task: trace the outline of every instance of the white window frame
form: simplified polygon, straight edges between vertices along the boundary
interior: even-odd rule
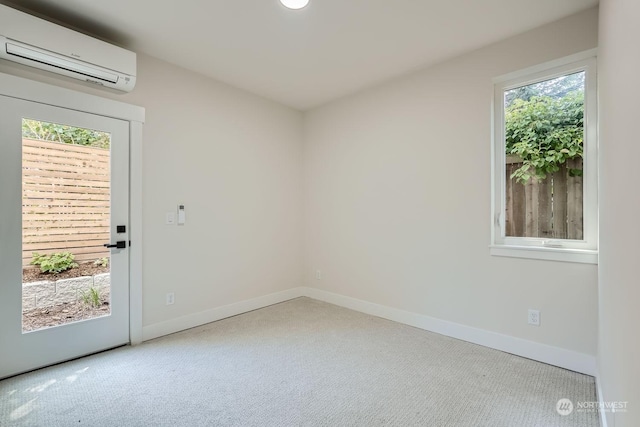
[[[597,264],[598,256],[598,168],[596,51],[595,49],[494,78],[492,149],[492,238],[490,248],[490,255]],[[508,90],[580,71],[585,71],[584,151],[583,166],[583,240],[531,238],[527,237],[510,237],[505,234],[506,184],[506,161],[504,128],[504,92]]]

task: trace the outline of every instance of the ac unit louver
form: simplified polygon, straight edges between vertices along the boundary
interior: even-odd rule
[[[136,57],[135,53],[10,8],[0,4],[0,58],[114,89],[127,92],[134,88],[136,80]]]

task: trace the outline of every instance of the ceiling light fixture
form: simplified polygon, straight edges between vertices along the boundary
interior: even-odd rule
[[[288,8],[295,10],[304,8],[309,2],[309,0],[280,0],[281,4]]]

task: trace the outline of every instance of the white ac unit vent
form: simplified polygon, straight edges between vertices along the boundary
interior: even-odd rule
[[[127,92],[134,88],[136,81],[136,53],[127,50],[2,5],[0,5],[0,58],[88,82],[93,84]]]

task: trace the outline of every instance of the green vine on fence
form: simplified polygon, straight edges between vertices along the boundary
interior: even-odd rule
[[[524,184],[534,177],[540,180],[559,170],[561,165],[568,160],[583,157],[584,91],[574,91],[562,97],[540,96],[533,96],[528,99],[515,99],[505,109],[505,132],[506,154],[515,155],[522,159],[523,165],[512,173],[511,177]],[[569,169],[570,176],[580,176],[583,171],[579,169]]]
[[[108,149],[110,146],[110,134],[106,132],[52,123],[29,119],[23,119],[22,128],[22,134],[23,138],[49,141]]]

